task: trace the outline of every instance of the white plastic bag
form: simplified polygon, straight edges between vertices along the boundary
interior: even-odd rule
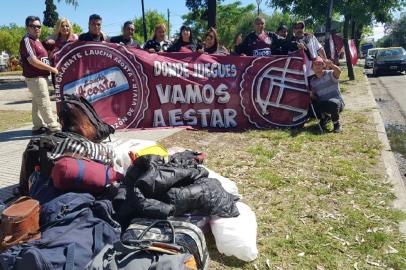
[[[136,150],[152,146],[158,144],[154,141],[144,140],[133,139],[129,139],[131,140],[124,141],[118,140],[120,141],[115,142],[113,146],[114,158],[114,170],[124,175],[127,171],[129,167],[132,163],[128,153],[133,150],[136,151]]]
[[[221,184],[224,189],[225,190],[229,193],[238,197],[241,199],[242,197],[243,196],[239,194],[238,189],[238,188],[235,182],[225,177],[224,177],[217,173],[204,166],[201,167],[204,167],[209,173],[208,178],[214,178],[220,181]]]
[[[249,206],[241,202],[237,202],[236,204],[240,214],[238,217],[232,218],[226,218],[212,217],[210,224],[212,232],[215,238],[216,245],[219,252],[229,256],[234,256],[244,261],[251,261],[257,259],[258,252],[256,243],[257,231],[257,225],[255,213],[251,210]]]

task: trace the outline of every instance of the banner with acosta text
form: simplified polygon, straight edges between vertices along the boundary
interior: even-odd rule
[[[74,94],[81,95],[90,101],[102,119],[117,129],[175,126],[192,126],[198,128],[221,129],[239,129],[281,127],[292,127],[300,125],[306,120],[310,99],[305,76],[302,53],[298,52],[292,55],[264,57],[218,56],[195,53],[172,53],[152,54],[142,50],[130,48],[115,44],[75,42],[67,45],[54,56],[59,73],[55,78],[57,103],[61,101],[63,94]]]

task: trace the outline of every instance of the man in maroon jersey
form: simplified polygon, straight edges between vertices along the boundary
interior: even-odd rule
[[[254,22],[254,31],[249,34],[244,40],[236,49],[236,53],[241,55],[245,55],[257,57],[273,55],[276,48],[280,48],[285,46],[285,39],[272,32],[265,31],[265,19],[261,17],[257,17]]]
[[[39,40],[39,37],[41,33],[41,23],[39,18],[35,16],[30,16],[25,19],[26,31],[27,31],[20,43],[20,55],[23,71],[23,75],[26,79],[27,86],[32,94],[32,116],[33,126],[32,133],[36,135],[44,133],[48,131],[55,132],[60,131],[60,126],[53,113],[50,100],[47,79],[51,72],[57,74],[58,70],[50,65],[47,51]]]

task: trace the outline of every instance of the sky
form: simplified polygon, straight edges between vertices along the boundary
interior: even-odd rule
[[[54,0],[59,17],[66,17],[72,22],[79,24],[85,32],[88,28],[88,16],[94,13],[101,15],[103,19],[103,31],[110,36],[115,35],[120,33],[123,22],[133,19],[136,17],[141,17],[142,13],[141,0],[78,0],[79,6],[75,9],[73,6],[65,4],[65,0]],[[33,0],[29,1],[23,0],[2,0],[1,8],[2,12],[0,16],[0,25],[8,25],[15,22],[18,25],[24,25],[25,18],[29,15],[35,15],[43,19],[43,12],[45,9],[45,0]],[[144,0],[144,11],[156,10],[167,17],[167,8],[170,12],[171,33],[175,33],[171,30],[179,30],[182,24],[182,20],[181,16],[189,12],[185,5],[186,0]],[[274,10],[265,6],[265,0],[263,0],[260,9],[269,14]],[[256,0],[240,0],[243,5],[256,4]],[[224,0],[225,4],[236,2],[232,0]]]
[[[103,31],[110,36],[116,35],[120,33],[123,22],[136,18],[141,16],[141,0],[78,0],[79,4],[78,8],[65,4],[65,0],[54,0],[59,17],[66,17],[72,22],[79,24],[85,32],[87,30],[88,16],[96,12],[103,17]],[[0,25],[8,25],[12,22],[22,26],[27,15],[35,15],[43,19],[43,12],[45,8],[45,0],[2,0],[1,8],[2,12],[0,16]],[[145,11],[152,10],[156,10],[166,16],[168,8],[170,12],[171,34],[179,29],[182,24],[182,15],[186,14],[188,10],[185,5],[185,0],[144,0],[144,7]],[[377,25],[374,29],[374,34],[373,38],[376,40],[383,36],[383,25]],[[263,12],[267,14],[271,14],[273,9],[265,5],[265,0],[262,0],[260,7]],[[240,0],[243,5],[256,4],[256,0]],[[224,0],[226,4],[234,2],[236,0]]]

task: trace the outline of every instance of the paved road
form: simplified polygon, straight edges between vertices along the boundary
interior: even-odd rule
[[[402,74],[397,75],[385,75],[377,77],[370,77],[369,80],[372,91],[379,106],[382,117],[386,126],[389,138],[395,138],[395,136],[400,136],[401,140],[406,137],[406,75]],[[403,180],[406,182],[406,141],[404,141],[404,148],[392,144],[392,149],[396,158],[400,171],[403,176]]]

